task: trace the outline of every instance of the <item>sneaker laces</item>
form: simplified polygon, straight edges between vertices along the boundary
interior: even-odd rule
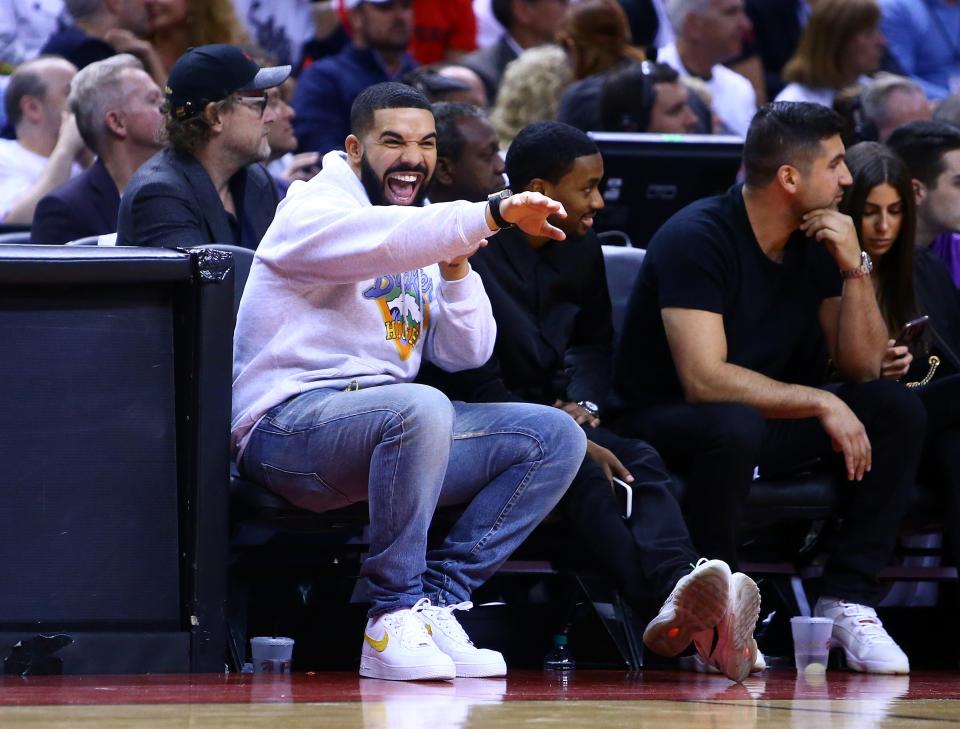
[[[841,601],[839,604],[842,608],[844,618],[849,618],[849,625],[856,632],[858,639],[863,641],[867,645],[887,643],[895,644],[883,626],[874,609],[863,605]]]
[[[454,610],[470,610],[473,606],[472,602],[467,601],[442,607],[426,605],[425,609],[430,617],[447,636],[459,642],[473,646],[472,641],[453,614]]]
[[[431,606],[428,598],[422,598],[409,609],[396,611],[383,616],[383,621],[385,625],[395,629],[400,638],[400,642],[404,647],[413,649],[428,646],[432,643],[432,639],[423,622],[417,615]]]

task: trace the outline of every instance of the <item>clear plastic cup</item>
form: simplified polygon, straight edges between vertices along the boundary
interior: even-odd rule
[[[291,669],[292,655],[294,644],[294,639],[285,637],[268,637],[260,636],[251,639],[251,649],[254,669],[254,673],[289,673]]]
[[[830,647],[833,622],[831,618],[803,617],[791,617],[795,660],[798,673],[808,676],[823,674],[826,670]]]

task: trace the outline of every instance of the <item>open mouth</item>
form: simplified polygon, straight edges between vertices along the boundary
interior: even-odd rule
[[[423,181],[423,175],[418,172],[397,172],[387,175],[386,180],[386,192],[388,196],[394,204],[403,205],[410,205],[415,199],[418,191]]]
[[[595,214],[589,214],[581,217],[581,223],[584,227],[588,229],[593,227],[595,219]]]

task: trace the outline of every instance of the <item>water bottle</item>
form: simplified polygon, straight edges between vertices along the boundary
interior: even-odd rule
[[[568,644],[567,634],[557,634],[553,636],[553,649],[547,653],[544,658],[543,665],[545,670],[554,671],[572,671],[575,667],[575,663]]]

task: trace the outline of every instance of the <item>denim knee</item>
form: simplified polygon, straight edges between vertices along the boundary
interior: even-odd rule
[[[429,429],[435,437],[447,440],[452,439],[455,417],[455,412],[452,404],[445,394],[435,388],[425,385],[413,383],[400,384],[384,386],[384,405],[394,411],[397,424],[404,428],[414,427],[422,431]]]

